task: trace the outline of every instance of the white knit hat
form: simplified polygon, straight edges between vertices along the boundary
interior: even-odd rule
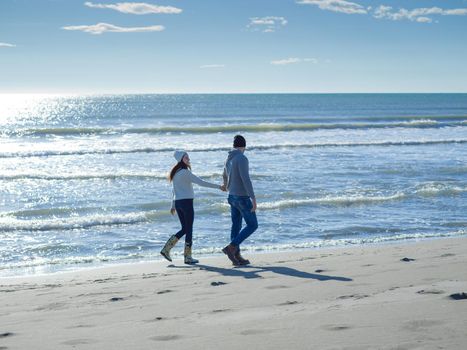
[[[182,159],[186,153],[185,151],[180,150],[176,150],[173,155],[174,157],[177,161],[177,162],[181,162],[182,160]]]

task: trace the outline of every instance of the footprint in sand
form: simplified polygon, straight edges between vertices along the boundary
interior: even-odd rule
[[[405,257],[401,259],[401,261],[406,262],[410,262],[415,261],[415,259],[406,257]]]
[[[293,305],[300,303],[297,301],[286,301],[286,302],[278,304],[278,306],[282,306]]]
[[[97,343],[97,341],[89,339],[74,339],[63,342],[61,344],[73,346],[80,345],[93,344]]]
[[[4,333],[0,333],[0,338],[4,338],[9,337],[14,335],[15,334],[10,332],[6,332]]]
[[[463,300],[467,299],[467,293],[463,292],[461,293],[455,293],[450,295],[449,297],[454,300]]]
[[[297,260],[300,261],[313,260],[317,258],[313,257],[304,257]]]
[[[179,339],[181,339],[181,336],[177,335],[167,335],[163,336],[155,336],[150,338],[151,340],[158,341],[171,341]]]
[[[174,291],[172,290],[168,289],[166,290],[162,290],[157,292],[157,294],[164,294],[169,293]]]
[[[78,325],[74,325],[74,326],[67,327],[67,329],[71,329],[84,328],[92,328],[96,327],[95,325],[79,324]]]
[[[216,309],[211,311],[213,312],[211,313],[220,313],[224,312],[231,311],[231,309]]]
[[[227,283],[219,281],[217,282],[211,282],[211,286],[215,286],[226,285]]]
[[[121,301],[125,299],[121,297],[120,297],[114,297],[108,300],[112,302]]]
[[[341,331],[351,329],[352,327],[348,325],[344,325],[345,324],[341,325],[326,325],[322,326],[323,329],[331,331]]]
[[[270,290],[279,289],[283,289],[290,288],[289,286],[283,285],[274,285],[265,287],[267,289],[272,289]]]
[[[421,290],[416,292],[419,294],[433,294],[437,295],[439,294],[443,294],[446,292],[442,290],[432,289],[428,289],[426,290]]]
[[[106,278],[104,279],[98,279],[91,281],[94,283],[104,283],[114,280],[114,278]]]
[[[159,316],[152,319],[148,320],[146,320],[141,321],[147,323],[158,322],[166,319],[164,318]]]
[[[336,299],[356,299],[356,300],[365,298],[369,297],[369,295],[363,294],[355,294],[351,295],[348,295],[340,296]]]

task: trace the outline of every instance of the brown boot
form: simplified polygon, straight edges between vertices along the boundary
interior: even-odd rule
[[[237,247],[231,244],[229,244],[229,245],[222,249],[222,252],[227,255],[230,260],[231,260],[233,265],[236,266],[240,266],[240,263],[235,256],[237,249]]]
[[[245,259],[241,256],[239,247],[238,246],[236,253],[235,252],[235,257],[241,266],[242,265],[246,265],[250,264],[250,261],[247,259]]]

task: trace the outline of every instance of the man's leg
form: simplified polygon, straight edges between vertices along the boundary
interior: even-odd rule
[[[229,197],[228,201],[230,205],[231,209],[231,218],[232,222],[231,231],[231,241],[233,241],[238,235],[241,229],[242,223],[242,216],[240,211],[237,207],[236,204],[236,200],[230,197]]]
[[[258,224],[257,220],[256,213],[251,211],[253,206],[251,200],[248,198],[243,198],[237,202],[237,206],[247,225],[240,231],[238,235],[232,239],[231,244],[237,247],[239,247],[242,242],[246,239],[258,228]]]

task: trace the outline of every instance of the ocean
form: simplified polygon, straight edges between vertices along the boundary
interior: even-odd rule
[[[171,187],[166,177],[174,163],[173,150],[183,149],[190,153],[193,173],[208,181],[221,184],[223,164],[235,134],[245,135],[251,176],[257,197],[259,229],[244,243],[245,253],[354,245],[465,235],[467,231],[467,94],[145,94],[140,95],[64,96],[40,95],[0,95],[0,276],[40,274],[120,263],[161,260],[159,252],[167,238],[179,230],[179,218],[170,215]],[[230,237],[230,215],[225,192],[195,186],[195,214],[193,256],[202,259],[220,253]],[[174,258],[182,258],[182,244],[174,249]]]

